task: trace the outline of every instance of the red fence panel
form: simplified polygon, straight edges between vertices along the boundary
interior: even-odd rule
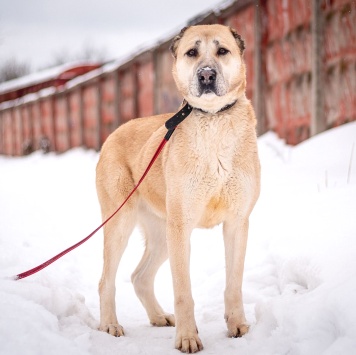
[[[326,18],[324,30],[325,51],[324,55],[325,59],[325,111],[327,128],[332,127],[351,121],[356,120],[356,18],[356,2],[339,0],[331,3],[325,3]]]
[[[23,150],[27,152],[28,152],[32,151],[33,143],[33,133],[32,122],[31,117],[26,105],[21,105],[23,106],[19,106],[19,109],[22,120],[23,130]]]
[[[66,94],[61,93],[55,96],[55,103],[54,107],[55,113],[54,118],[55,116],[55,133],[56,149],[58,152],[62,152],[66,151],[69,147],[68,136],[69,135],[68,118],[67,99]]]
[[[93,81],[88,85],[83,88],[83,121],[84,145],[89,148],[96,149],[98,148],[98,112],[98,92],[97,82]]]
[[[236,13],[229,17],[224,20],[224,24],[230,26],[236,30],[241,36],[244,39],[246,48],[244,54],[244,58],[246,65],[246,71],[247,81],[246,94],[249,99],[253,99],[254,72],[254,49],[255,44],[254,23],[255,10],[254,6],[249,6]]]
[[[42,127],[42,131],[43,137],[47,138],[49,141],[51,151],[56,149],[55,142],[54,128],[53,109],[53,100],[54,100],[52,96],[48,96],[43,98],[40,100],[40,112]]]
[[[110,133],[113,131],[114,127],[113,127],[115,120],[115,80],[114,75],[116,74],[112,73],[104,77],[101,82],[101,101],[102,99],[101,108],[101,142],[104,142]]]
[[[69,118],[70,140],[70,147],[78,147],[82,145],[83,135],[83,129],[81,107],[81,99],[82,101],[81,93],[81,86],[71,90],[68,94],[68,101],[70,117]]]
[[[13,133],[13,129],[12,110],[11,109],[7,109],[2,112],[3,140],[3,148],[4,154],[9,155],[13,155],[14,153],[13,144],[13,140],[14,136]]]
[[[267,25],[267,42],[265,63],[266,67],[266,114],[270,129],[273,129],[290,144],[295,144],[307,138],[310,134],[311,106],[312,37],[310,25],[311,17],[311,2],[299,0],[278,0],[274,1],[267,1],[266,7]]]
[[[132,64],[129,68],[125,68],[125,70],[121,71],[120,76],[119,82],[120,88],[120,117],[122,123],[126,122],[136,117],[135,112],[135,70]]]
[[[163,49],[160,48],[156,50],[155,57],[155,69],[156,73],[155,90],[156,99],[155,102],[155,113],[160,114],[160,113],[175,112],[179,107],[182,102],[183,98],[179,93],[176,87],[172,74],[172,69],[173,59],[168,47]]]
[[[31,111],[32,122],[33,126],[33,132],[34,150],[36,150],[40,148],[40,142],[41,140],[44,136],[42,126],[42,119],[40,109],[40,104],[38,100],[32,102],[29,106],[29,110]]]
[[[11,114],[13,133],[13,154],[17,156],[23,154],[23,150],[24,144],[22,136],[23,136],[22,129],[22,119],[21,115],[20,110],[14,108],[12,109],[11,110]]]
[[[270,42],[281,39],[288,35],[288,33],[300,26],[309,25],[311,18],[311,1],[299,0],[270,0],[266,2],[266,10],[268,19],[267,24],[268,38]]]
[[[154,67],[152,57],[149,60],[139,64],[137,69],[138,99],[138,117],[145,117],[153,115],[154,111]]]

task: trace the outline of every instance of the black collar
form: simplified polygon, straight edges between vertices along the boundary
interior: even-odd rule
[[[168,141],[175,129],[192,111],[194,109],[198,110],[204,113],[209,113],[199,108],[195,108],[185,101],[184,102],[185,104],[182,109],[165,122],[165,127],[166,127],[168,131],[165,137],[165,140]],[[229,109],[234,106],[237,102],[237,100],[232,103],[225,106],[218,111],[216,112],[219,113],[225,111]]]
[[[237,100],[236,100],[230,104],[228,104],[223,107],[218,111],[215,113],[220,113],[229,109],[233,107],[237,102]],[[193,108],[201,112],[205,113],[209,113],[209,112],[199,108]]]

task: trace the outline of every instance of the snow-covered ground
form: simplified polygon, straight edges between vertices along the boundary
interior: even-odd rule
[[[192,237],[191,271],[197,323],[204,346],[203,354],[246,354],[251,355],[356,354],[356,145],[350,162],[352,146],[356,144],[356,123],[350,123],[322,134],[296,147],[288,147],[270,132],[258,139],[262,168],[262,193],[251,218],[244,282],[244,302],[248,320],[251,324],[250,332],[241,339],[227,338],[223,315],[224,257],[221,227],[210,230],[196,230]],[[141,256],[143,245],[139,232],[135,230],[120,266],[117,278],[117,309],[119,320],[125,329],[126,337],[116,338],[96,330],[99,317],[99,304],[97,287],[102,265],[102,234],[98,234],[85,244],[39,273],[23,280],[16,281],[6,278],[36,266],[86,236],[101,222],[94,181],[97,152],[75,149],[62,155],[36,153],[24,158],[0,158],[0,354],[12,355],[89,354],[179,354],[174,348],[175,328],[156,328],[149,325],[145,312],[135,295],[129,278]],[[155,286],[158,299],[167,311],[173,312],[173,296],[168,262],[158,272]]]

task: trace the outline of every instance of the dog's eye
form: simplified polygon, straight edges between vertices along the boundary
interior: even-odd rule
[[[198,53],[197,49],[193,48],[194,49],[191,49],[185,54],[189,57],[195,57],[199,54]]]
[[[224,48],[219,48],[217,54],[220,55],[225,55],[230,52],[228,51],[230,50],[228,50]]]

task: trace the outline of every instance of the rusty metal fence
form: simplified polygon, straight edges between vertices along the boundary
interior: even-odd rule
[[[296,144],[316,133],[356,119],[356,0],[240,0],[218,10],[209,12],[192,20],[188,24],[219,23],[229,25],[237,29],[246,42],[245,60],[247,67],[247,95],[252,101],[257,114],[259,135],[268,130],[275,131],[290,144]],[[135,117],[142,117],[160,113],[176,111],[182,99],[176,89],[171,73],[172,59],[168,49],[171,38],[135,55],[125,61],[108,65],[66,83],[63,87],[51,90],[46,89],[19,99],[0,103],[0,154],[18,156],[39,149],[63,152],[73,147],[81,146],[99,150],[106,137],[119,125]]]

